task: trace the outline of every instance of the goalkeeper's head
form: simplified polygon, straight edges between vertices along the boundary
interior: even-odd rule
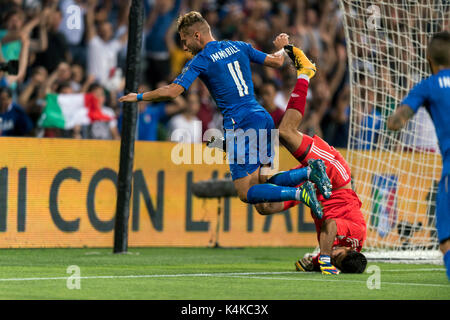
[[[339,247],[333,251],[332,255],[332,263],[338,268],[339,268],[342,273],[363,273],[367,265],[367,259],[363,254],[346,247]]]
[[[183,50],[190,52],[194,55],[201,51],[208,42],[214,40],[211,33],[211,29],[208,23],[199,12],[195,11],[191,11],[179,17],[177,21],[177,26]]]
[[[429,43],[427,51],[427,60],[429,61],[431,69],[433,74],[435,74],[441,70],[450,68],[450,33],[447,31],[443,31],[438,33],[434,34]]]

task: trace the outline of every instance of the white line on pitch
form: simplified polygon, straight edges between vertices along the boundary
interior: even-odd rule
[[[381,269],[381,272],[413,272],[417,271],[424,272],[441,271],[443,272],[447,269],[443,268],[418,268],[416,269],[413,268],[409,269]]]
[[[142,275],[126,275],[104,276],[82,276],[78,279],[122,279],[145,278],[168,278],[191,277],[223,277],[253,279],[276,280],[303,281],[328,282],[337,282],[341,283],[345,282],[352,283],[367,283],[363,280],[337,279],[324,279],[304,277],[295,278],[289,277],[261,277],[264,275],[270,276],[271,275],[295,274],[300,275],[313,275],[317,273],[304,273],[285,271],[287,272],[254,272],[232,273],[203,273],[181,274],[164,274]],[[0,282],[17,281],[31,281],[54,280],[66,280],[70,277],[36,277],[34,278],[12,278],[0,279]],[[395,282],[387,282],[383,281],[382,284],[395,285],[418,286],[445,287],[450,289],[450,285],[444,284],[407,283]]]
[[[306,278],[299,278],[277,277],[270,277],[250,276],[248,277],[236,275],[231,275],[226,277],[237,278],[253,279],[276,280],[300,281],[331,282],[336,282],[343,283],[341,282],[355,283],[366,283],[366,281],[359,280],[339,279],[324,279],[312,278],[314,279]],[[382,281],[381,284],[384,285],[392,285],[415,286],[441,287],[449,288],[450,290],[450,285],[446,284],[436,284],[416,283],[412,283],[390,282]]]
[[[79,279],[115,279],[138,278],[160,278],[183,277],[203,277],[226,276],[267,275],[290,274],[294,274],[299,272],[287,271],[285,272],[256,272],[234,273],[209,273],[175,274],[163,274],[141,275],[131,275],[97,276],[80,276]],[[29,281],[52,280],[66,280],[70,277],[34,277],[30,278],[7,278],[1,279],[0,277],[0,282],[17,281]]]

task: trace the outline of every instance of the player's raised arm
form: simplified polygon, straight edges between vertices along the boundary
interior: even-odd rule
[[[424,105],[429,101],[430,95],[430,90],[427,79],[425,79],[415,85],[409,92],[407,96],[400,102],[399,106],[392,115],[390,115],[387,121],[387,128],[390,130],[394,130],[396,131],[401,129],[405,126],[409,119],[413,117],[420,107]]]
[[[387,121],[387,129],[392,130],[396,131],[402,129],[410,118],[413,117],[414,113],[413,109],[407,105],[400,105],[391,116],[390,115]]]
[[[284,61],[284,49],[283,51],[284,46],[289,44],[289,37],[286,33],[281,33],[281,34],[277,36],[275,40],[273,41],[275,48],[277,51],[275,53],[267,55],[264,61],[264,65],[270,67],[279,68],[283,65]]]
[[[157,102],[162,101],[173,100],[184,92],[184,88],[180,85],[173,83],[170,84],[151,91],[143,93],[130,93],[126,95],[119,98],[119,102],[133,102],[144,101]]]

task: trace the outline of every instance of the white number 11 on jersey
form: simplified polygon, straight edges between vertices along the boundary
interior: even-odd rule
[[[228,63],[227,65],[230,72],[237,87],[240,96],[248,95],[248,86],[247,86],[242,74],[239,63],[238,61],[234,61],[234,63]]]

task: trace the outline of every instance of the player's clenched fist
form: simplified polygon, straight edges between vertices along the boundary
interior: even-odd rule
[[[126,95],[119,98],[119,102],[137,102],[137,93],[130,93]]]
[[[280,33],[273,42],[275,47],[277,50],[281,50],[284,46],[289,44],[289,35],[288,35],[285,33]]]

